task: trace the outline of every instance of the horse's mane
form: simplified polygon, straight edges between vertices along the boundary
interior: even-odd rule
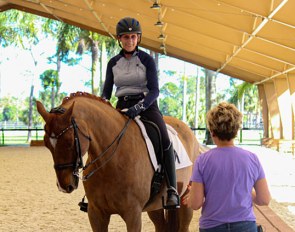
[[[82,97],[96,100],[97,101],[101,102],[108,105],[112,107],[111,103],[105,99],[97,96],[96,95],[85,92],[84,92],[79,91],[75,93],[71,93],[70,96],[65,97],[62,101],[62,104],[64,104],[73,99],[80,97]]]

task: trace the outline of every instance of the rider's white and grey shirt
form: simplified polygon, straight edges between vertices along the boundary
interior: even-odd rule
[[[116,87],[116,97],[120,97],[130,95],[137,95],[143,93],[146,95],[143,103],[145,108],[147,108],[155,101],[159,94],[159,89],[157,71],[156,66],[154,60],[150,55],[145,52],[141,50],[136,50],[130,58],[125,58],[123,51],[123,50],[109,61],[107,67],[106,78],[102,95],[105,99],[110,99],[112,94],[114,84]]]

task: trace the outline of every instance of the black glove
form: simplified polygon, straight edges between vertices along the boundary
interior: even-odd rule
[[[127,116],[133,119],[137,116],[143,111],[145,110],[145,108],[142,103],[138,103],[128,109],[126,112],[124,112]]]

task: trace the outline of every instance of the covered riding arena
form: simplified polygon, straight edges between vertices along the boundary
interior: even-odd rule
[[[90,225],[88,219],[87,214],[79,210],[78,204],[84,195],[83,187],[80,182],[78,190],[70,194],[65,194],[58,191],[56,184],[56,178],[51,155],[48,149],[42,146],[34,146],[32,147],[0,147],[0,161],[1,165],[0,174],[1,178],[0,199],[0,231],[15,232],[34,232],[38,231],[55,232],[59,231],[66,232],[87,232],[91,231]],[[294,192],[295,180],[295,169],[294,171],[295,160],[290,156],[279,154],[275,151],[267,148],[257,147],[251,147],[248,149],[255,149],[265,169],[273,199],[269,207],[263,207],[255,208],[258,223],[262,224],[263,228],[268,232],[288,232],[295,231],[295,196]],[[112,215],[109,232],[119,232],[126,231],[125,224],[119,216]],[[142,231],[147,232],[154,232],[153,224],[144,212],[142,217],[143,223]],[[198,227],[198,218],[201,211],[195,211],[193,219],[190,226],[190,231],[197,231]],[[289,211],[293,209],[293,214]]]
[[[288,146],[294,153],[295,75],[295,18],[294,13],[295,1],[289,0],[181,0],[127,0],[123,1],[107,0],[0,0],[1,11],[16,9],[58,20],[100,33],[114,38],[116,21],[126,16],[136,17],[141,23],[143,28],[142,47],[199,65],[208,69],[240,79],[258,86],[264,126],[264,135],[263,144],[272,147]],[[79,210],[77,204],[84,195],[82,187],[71,194],[60,193],[55,184],[55,176],[52,159],[48,150],[43,147],[0,147],[1,176],[0,231],[91,231],[87,215]],[[295,183],[294,158],[263,147],[257,147],[257,152],[265,167],[273,198],[270,207],[255,208],[258,220],[267,232],[276,231],[286,232],[295,230]],[[110,231],[124,231],[124,223],[115,215],[111,220]],[[143,231],[153,231],[152,224],[143,213]],[[191,231],[196,231],[199,212],[195,212],[194,219],[191,225]]]
[[[220,73],[254,84],[258,86],[264,126],[264,138],[263,143],[269,146],[280,146],[286,144],[294,149],[295,140],[294,127],[295,99],[295,42],[294,38],[295,30],[295,19],[294,15],[295,1],[291,0],[204,0],[126,0],[122,1],[112,0],[59,0],[55,1],[49,0],[0,0],[0,7],[1,11],[12,9],[17,9],[64,22],[114,38],[116,24],[122,18],[128,16],[135,17],[141,24],[143,32],[141,46],[148,49],[195,64]]]

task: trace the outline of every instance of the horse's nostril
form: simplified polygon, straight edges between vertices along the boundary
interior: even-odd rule
[[[75,188],[71,185],[68,185],[67,188],[67,193],[71,193],[74,189]]]

